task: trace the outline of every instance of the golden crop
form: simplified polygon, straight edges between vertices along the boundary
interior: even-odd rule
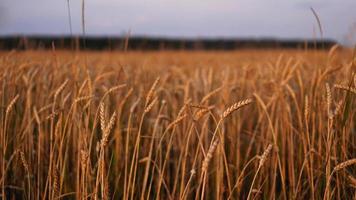
[[[226,52],[209,51],[115,52],[28,51],[0,53],[0,186],[2,199],[215,199],[355,199],[356,177],[356,122],[355,117],[356,61],[351,50],[334,47],[329,51],[299,50],[247,50]]]

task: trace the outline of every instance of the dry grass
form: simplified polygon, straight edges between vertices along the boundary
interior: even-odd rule
[[[286,199],[350,199],[355,196],[356,121],[355,116],[356,61],[351,51],[333,48],[330,52],[297,50],[250,50],[235,52],[135,52],[112,53],[52,51],[48,52],[0,52],[0,104],[1,108],[0,121],[0,178],[1,198],[12,199]]]

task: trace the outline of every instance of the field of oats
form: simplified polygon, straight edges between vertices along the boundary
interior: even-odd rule
[[[0,177],[1,199],[356,199],[356,177],[356,61],[353,51],[335,47],[328,51],[298,50],[269,50],[209,51],[115,52],[28,51],[0,52]]]

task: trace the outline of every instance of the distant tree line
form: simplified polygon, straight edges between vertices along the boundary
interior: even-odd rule
[[[127,38],[123,37],[59,37],[48,37],[44,36],[28,37],[13,36],[9,37],[0,37],[0,49],[5,50],[22,50],[31,49],[35,50],[46,49],[51,49],[54,45],[56,49],[70,49],[103,50],[228,50],[252,48],[270,48],[313,49],[327,49],[338,43],[336,41],[330,40],[289,40],[267,39],[190,39],[186,39],[138,37]]]

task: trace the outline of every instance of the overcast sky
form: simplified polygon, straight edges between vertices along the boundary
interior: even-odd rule
[[[263,37],[286,38],[313,38],[314,30],[318,31],[316,21],[310,9],[311,6],[317,11],[322,24],[325,38],[332,38],[344,43],[346,35],[351,35],[351,27],[356,25],[356,0],[85,0],[86,29],[87,35],[113,35],[122,34],[130,29],[133,35],[163,36],[174,37]],[[67,0],[0,0],[0,35],[19,34],[70,34],[68,19]],[[81,0],[69,0],[71,8],[73,33],[81,34]]]

